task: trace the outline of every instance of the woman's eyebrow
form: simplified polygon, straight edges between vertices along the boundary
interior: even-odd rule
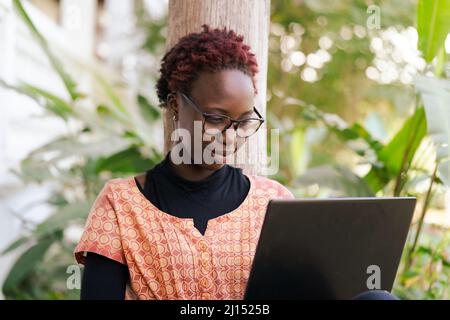
[[[254,110],[253,111],[253,106],[252,109],[245,112],[241,114],[241,117],[245,115],[249,115],[253,114]]]
[[[215,107],[211,108],[208,108],[209,111],[218,111],[226,115],[228,115],[228,111],[219,107]]]
[[[218,111],[226,115],[228,115],[228,111],[219,107],[215,107],[211,108],[208,108],[209,111]],[[242,113],[240,116],[241,117],[243,116],[252,114],[254,112],[253,110],[253,106],[251,109],[247,111]]]

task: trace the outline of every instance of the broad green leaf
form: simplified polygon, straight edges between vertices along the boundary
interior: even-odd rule
[[[355,174],[350,170],[346,168],[337,166],[329,166],[325,165],[309,169],[296,180],[295,185],[304,187],[315,184],[318,184],[320,188],[326,188],[334,191],[332,196],[353,196],[357,197],[374,196],[374,194],[364,180]]]
[[[39,45],[45,53],[53,67],[63,82],[72,100],[75,100],[81,97],[81,94],[77,92],[76,85],[72,78],[66,73],[60,61],[54,55],[51,51],[47,42],[38,30],[30,18],[28,14],[25,10],[20,0],[13,0],[13,5],[25,24],[28,28],[37,41]]]
[[[149,169],[155,165],[160,160],[159,156],[154,159],[145,159],[137,147],[133,146],[131,148],[124,150],[112,155],[107,157],[103,157],[98,159],[95,164],[95,172],[100,173],[104,171],[108,171],[116,173],[121,173],[126,174],[143,172]]]
[[[418,0],[417,21],[417,26],[419,38],[418,46],[426,61],[430,62],[438,53],[438,52],[444,45],[447,36],[450,31],[450,0]]]
[[[450,178],[449,174],[450,146],[450,81],[437,78],[422,76],[417,76],[415,79],[415,85],[417,89],[421,94],[425,109],[428,132],[436,147],[436,157],[438,162],[441,162],[438,170],[439,176],[446,184],[450,186],[449,182]]]
[[[94,201],[88,201],[86,202],[69,204],[58,208],[56,212],[49,217],[43,222],[37,225],[34,231],[35,237],[41,238],[58,230],[64,229],[72,223],[78,221],[84,221],[88,215],[91,206]]]
[[[128,115],[128,111],[114,91],[113,87],[99,74],[96,74],[96,78],[99,82],[102,88],[112,103],[115,109],[110,111],[117,111],[120,113],[118,114],[115,112],[116,115],[121,116]]]
[[[56,191],[48,198],[47,203],[54,206],[62,206],[68,204],[67,200],[64,195],[62,191],[58,190],[59,191]]]
[[[339,137],[345,141],[349,141],[361,139],[365,141],[374,151],[379,151],[383,145],[376,139],[359,123],[354,123],[351,127],[346,121],[336,114],[328,113],[322,111],[312,104],[307,104],[300,100],[293,98],[289,98],[285,100],[285,105],[295,105],[300,107],[301,116],[307,120],[318,121],[325,125],[329,130],[333,132]]]
[[[2,251],[0,255],[4,255],[20,247],[26,243],[30,240],[30,238],[25,236],[22,236],[20,237],[9,245],[9,246]]]
[[[45,99],[43,106],[50,111],[66,120],[68,119],[68,116],[73,114],[73,110],[71,106],[67,102],[53,94],[47,91],[29,84],[24,83],[18,86],[19,91],[26,94],[31,97],[33,97],[36,101],[40,102],[41,100]]]
[[[128,146],[129,143],[124,139],[117,137],[107,137],[88,143],[80,142],[83,140],[78,135],[73,137],[59,137],[52,141],[32,151],[20,164],[20,176],[23,180],[28,182],[33,181],[41,182],[47,179],[53,179],[60,169],[60,164],[65,165],[61,161],[75,157],[88,157],[86,158],[106,157]]]
[[[29,156],[20,162],[20,172],[12,171],[16,174],[21,178],[23,182],[33,182],[31,181],[42,182],[46,180],[53,178],[54,174],[52,172],[50,168],[52,167],[50,163],[44,159],[37,158],[32,156]]]
[[[7,83],[0,79],[0,86],[17,92],[17,93],[25,95],[36,101],[36,103],[47,109],[49,111],[66,120],[67,120],[68,116],[73,113],[72,107],[67,102],[53,94],[47,91],[25,83],[17,85],[11,85]]]
[[[3,285],[3,292],[12,290],[33,270],[35,270],[36,266],[43,258],[50,246],[54,240],[52,239],[43,239],[23,253],[15,263],[12,268],[5,281]]]
[[[382,147],[378,152],[378,160],[383,164],[382,168],[373,166],[369,172],[364,178],[374,193],[380,190],[393,179],[397,177],[401,170],[407,170],[420,144],[426,133],[427,128],[426,124],[424,108],[420,107],[415,112],[404,124],[403,126],[391,140],[388,144]]]
[[[86,139],[80,135],[73,137],[59,137],[52,141],[34,150],[30,155],[31,158],[38,159],[46,158],[49,162],[53,162],[73,156],[82,156],[91,157],[106,156],[116,152],[128,146],[129,143],[119,137],[111,137],[91,138],[89,143],[81,142]],[[51,155],[51,157],[45,156],[47,155]]]
[[[160,111],[151,104],[150,103],[145,96],[142,95],[138,95],[137,100],[140,111],[140,112],[147,121],[152,122],[153,122],[159,119],[161,115]]]
[[[408,271],[404,272],[401,276],[403,279],[408,280],[406,279],[416,278],[417,276],[421,276],[419,275],[421,274],[415,271]]]
[[[335,127],[333,130],[338,136],[347,141],[359,140],[361,139],[366,142],[371,149],[377,152],[381,149],[383,145],[370,134],[363,126],[358,123],[355,123],[350,127],[338,130]],[[365,154],[360,154],[363,156]]]
[[[401,168],[401,160],[406,154],[406,163],[410,164],[415,152],[426,133],[426,124],[424,110],[423,108],[418,108],[416,112],[405,122],[402,128],[387,145],[380,150],[379,155],[379,159],[384,162],[390,173],[397,174]]]

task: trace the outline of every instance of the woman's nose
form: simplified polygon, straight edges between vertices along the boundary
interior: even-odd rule
[[[237,123],[233,123],[225,132],[225,139],[224,143],[227,145],[231,146],[235,144],[236,138],[237,128],[238,124]]]

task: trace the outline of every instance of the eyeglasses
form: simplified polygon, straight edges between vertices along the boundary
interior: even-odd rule
[[[203,124],[203,131],[207,133],[209,129],[211,132],[218,131],[222,133],[224,132],[232,126],[233,126],[237,136],[241,138],[247,138],[256,133],[261,126],[264,122],[263,118],[255,107],[253,107],[253,111],[256,113],[259,118],[253,118],[253,117],[237,120],[231,118],[225,115],[213,114],[207,113],[202,111],[200,107],[194,102],[192,98],[185,94],[181,93],[182,97],[198,112],[202,114],[204,119]]]

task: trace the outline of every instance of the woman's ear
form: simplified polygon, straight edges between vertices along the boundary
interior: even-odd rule
[[[175,122],[176,121],[178,120],[179,112],[179,108],[177,100],[177,94],[174,92],[172,92],[168,94],[167,98],[166,105],[172,116],[172,118]]]

